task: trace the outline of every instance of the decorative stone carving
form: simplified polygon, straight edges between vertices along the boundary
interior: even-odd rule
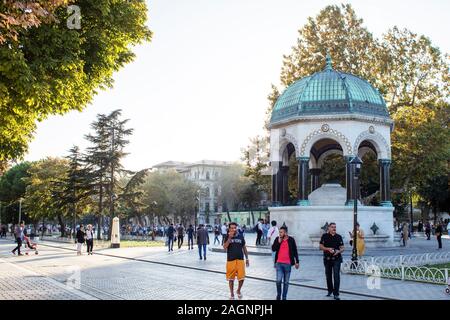
[[[328,132],[329,130],[329,125],[327,124],[323,124],[321,128],[322,131],[324,132]]]
[[[299,155],[299,148],[297,140],[294,136],[290,134],[285,132],[281,143],[280,144],[281,148],[280,149],[280,155],[282,156],[283,153],[285,148],[288,143],[292,143],[293,144],[295,149],[295,154],[297,158]]]
[[[391,159],[391,153],[390,146],[385,139],[380,133],[373,131],[375,132],[370,132],[370,127],[369,130],[360,133],[355,142],[353,149],[354,154],[358,154],[359,145],[360,145],[362,141],[366,140],[373,141],[378,145],[374,146],[380,148],[379,153],[382,153],[377,155],[380,158],[384,158]]]
[[[318,136],[323,136],[323,138],[329,138],[337,140],[338,144],[339,142],[343,148],[345,154],[352,154],[352,147],[350,142],[346,136],[340,132],[334,129],[329,128],[325,128],[328,131],[324,131],[324,126],[319,129],[315,130],[308,135],[303,142],[300,148],[300,157],[306,156],[306,148],[312,139]]]

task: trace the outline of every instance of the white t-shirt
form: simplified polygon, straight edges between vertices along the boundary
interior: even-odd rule
[[[221,228],[221,234],[227,234],[227,227],[224,225],[222,225]]]
[[[277,226],[271,226],[269,230],[268,229],[267,237],[270,238],[270,241],[272,245],[274,241],[279,234],[279,230]]]

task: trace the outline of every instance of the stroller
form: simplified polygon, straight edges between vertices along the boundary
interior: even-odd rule
[[[30,250],[34,250],[35,254],[37,255],[38,253],[37,244],[32,242],[28,236],[24,236],[25,248],[27,248],[27,246]],[[30,254],[28,253],[30,252],[25,252],[26,255]]]

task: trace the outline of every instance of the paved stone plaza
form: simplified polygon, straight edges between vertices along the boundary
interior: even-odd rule
[[[74,245],[47,241],[40,243],[39,255],[13,256],[10,252],[14,245],[13,241],[1,240],[0,245],[0,299],[185,299],[191,300],[214,299],[228,299],[228,288],[224,275],[225,255],[219,252],[209,252],[206,261],[199,261],[196,250],[189,250],[185,247],[168,254],[165,247],[141,248],[101,249],[92,256],[76,256]],[[369,289],[367,285],[367,277],[343,274],[341,278],[341,298],[345,300],[366,299],[450,299],[444,292],[444,286],[405,281],[380,279],[380,289]],[[314,255],[310,252],[300,257],[301,262],[300,271],[294,270],[291,277],[288,299],[316,300],[326,300],[325,280],[320,253]],[[243,289],[244,299],[274,299],[276,292],[274,280],[275,274],[268,256],[255,256],[251,255],[251,267],[247,269],[248,278]],[[435,243],[428,243],[421,239],[413,239],[410,247],[430,246]],[[394,248],[393,254],[403,249]],[[447,238],[443,245],[450,244]],[[249,234],[248,241],[252,240]]]

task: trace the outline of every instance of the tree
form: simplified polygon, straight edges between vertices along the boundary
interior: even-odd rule
[[[110,151],[106,160],[108,164],[109,174],[109,182],[108,186],[109,196],[109,208],[110,222],[109,235],[108,239],[110,239],[112,230],[112,219],[114,218],[115,208],[116,189],[117,181],[114,176],[130,172],[125,170],[121,162],[127,154],[124,152],[124,148],[130,143],[127,137],[131,135],[134,129],[126,128],[126,124],[130,119],[120,120],[121,110],[115,110],[108,115],[107,120],[108,127],[107,128],[110,132],[110,136],[111,140],[110,145]]]
[[[230,210],[238,210],[242,205],[244,201],[242,199],[243,193],[251,179],[244,177],[244,172],[245,168],[242,164],[236,163],[224,169],[220,177],[219,178],[218,183],[220,190],[218,197],[218,202],[221,203],[226,212],[227,212],[228,218],[231,222]]]
[[[95,134],[88,134],[85,138],[93,144],[87,149],[86,162],[91,171],[91,179],[96,188],[98,196],[98,230],[97,237],[100,238],[100,230],[103,223],[102,218],[104,207],[104,191],[108,192],[109,197],[108,201],[109,207],[110,224],[112,224],[112,218],[114,217],[115,207],[114,203],[117,196],[115,192],[117,185],[116,175],[125,174],[130,172],[123,168],[121,161],[128,154],[123,151],[128,142],[127,137],[132,134],[133,130],[125,127],[129,120],[120,120],[121,110],[115,110],[108,115],[99,114],[95,122],[91,126]],[[109,229],[111,233],[111,225]]]
[[[143,169],[134,174],[131,178],[127,180],[123,188],[121,188],[122,191],[118,197],[119,210],[124,216],[129,217],[135,217],[139,222],[142,226],[142,215],[146,207],[143,201],[144,192],[142,186],[148,173],[149,169]]]
[[[406,29],[399,30],[396,26],[384,34],[376,63],[379,65],[379,71],[377,85],[378,89],[382,92],[392,115],[396,114],[398,108],[405,106],[414,107],[420,104],[425,104],[429,106],[448,96],[449,92],[449,88],[448,83],[450,79],[449,74],[448,56],[443,57],[440,51],[437,47],[433,46],[431,40],[422,35],[418,35]]]
[[[81,29],[69,28],[68,23],[76,13],[67,10],[68,1],[57,0],[47,1],[7,1],[0,2],[0,32],[2,36],[0,48],[0,161],[21,158],[26,151],[28,143],[32,139],[36,121],[41,121],[53,114],[63,114],[72,110],[82,110],[91,101],[98,90],[113,87],[113,73],[135,58],[131,50],[132,46],[151,39],[151,31],[146,27],[147,10],[145,2],[141,0],[120,1],[98,0],[75,0],[70,2],[80,7],[81,21]]]
[[[52,190],[55,201],[57,207],[62,208],[67,208],[68,212],[68,216],[73,218],[73,231],[75,232],[77,218],[84,213],[90,207],[94,190],[90,180],[91,174],[88,168],[84,166],[83,156],[77,146],[73,146],[69,151],[69,154],[66,158],[68,162],[67,174],[61,179],[54,182]],[[61,236],[63,237],[65,228],[61,225],[62,232]]]
[[[0,195],[2,222],[9,222],[14,223],[18,222],[18,212],[19,210],[18,205],[19,199],[24,197],[25,195],[27,184],[26,178],[29,177],[29,171],[31,164],[30,162],[22,162],[12,167],[3,174],[0,178]],[[27,220],[27,217],[25,213],[22,220]]]
[[[48,158],[32,163],[29,169],[29,177],[24,179],[27,184],[24,200],[24,207],[28,215],[34,223],[42,219],[58,219],[61,227],[62,236],[64,236],[65,227],[64,218],[67,214],[67,210],[58,206],[56,201],[52,192],[55,182],[60,181],[66,178],[69,167],[68,161],[64,159],[54,158]]]
[[[146,178],[142,186],[143,196],[142,200],[146,207],[145,212],[157,217],[160,222],[168,223],[178,218],[185,222],[194,218],[196,205],[197,201],[196,198],[199,190],[199,186],[188,180],[182,175],[175,171],[171,171],[162,172],[158,171],[149,173]]]
[[[440,176],[432,177],[418,189],[418,193],[423,200],[426,205],[432,209],[433,214],[434,224],[436,224],[437,220],[437,214],[439,210],[446,211],[450,210],[450,195],[449,182],[448,175],[442,175]]]
[[[448,120],[450,117],[450,105],[444,102],[437,105],[418,105],[414,107],[405,106],[398,109],[393,118],[396,124],[395,130],[392,139],[392,149],[393,161],[392,166],[393,188],[399,188],[408,194],[413,187],[423,186],[431,178],[449,173],[447,162],[450,157],[450,132],[448,129]]]
[[[87,148],[86,155],[84,160],[90,173],[90,180],[95,191],[94,195],[97,199],[98,206],[97,215],[97,222],[98,226],[97,231],[97,239],[101,240],[101,231],[103,223],[103,207],[104,201],[103,196],[105,188],[107,184],[108,164],[107,158],[108,156],[109,146],[107,117],[103,114],[99,114],[96,121],[91,124],[91,128],[94,130],[94,134],[89,134],[84,137],[91,143],[91,146]]]
[[[19,40],[19,34],[28,28],[39,27],[43,23],[51,23],[56,21],[55,10],[71,1],[63,0],[39,1],[15,1],[4,1],[0,3],[0,45],[8,41],[15,42]]]
[[[249,178],[256,188],[256,192],[260,194],[263,193],[270,194],[271,182],[271,172],[268,165],[269,161],[269,152],[268,148],[269,142],[267,137],[256,136],[256,137],[250,139],[250,143],[246,148],[242,150],[242,159],[245,163],[245,169],[244,176]]]

